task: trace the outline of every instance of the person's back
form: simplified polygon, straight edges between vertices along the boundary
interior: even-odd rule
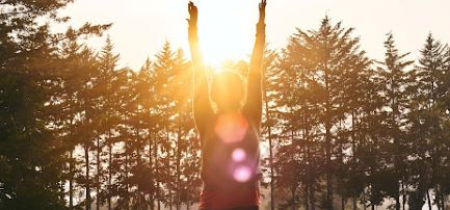
[[[193,108],[196,125],[201,138],[202,165],[201,176],[204,184],[200,199],[200,210],[220,210],[229,209],[235,210],[258,209],[260,196],[259,183],[261,175],[260,166],[260,160],[259,141],[262,110],[262,64],[265,41],[265,26],[264,22],[266,1],[262,0],[260,7],[260,19],[257,25],[257,34],[250,65],[246,89],[239,75],[229,72],[221,73],[214,78],[211,87],[211,91],[208,90],[208,82],[205,74],[198,42],[197,27],[197,19],[198,11],[196,6],[190,1],[189,6],[189,37],[194,73],[194,89]],[[217,108],[217,112],[213,112],[210,101],[210,95]]]
[[[244,207],[259,206],[259,182],[261,174],[259,166],[259,125],[243,113],[230,114],[216,115],[213,122],[210,127],[205,130],[205,133],[201,134],[202,148],[202,179],[204,182],[204,188],[201,196],[200,209],[230,209],[241,206]]]

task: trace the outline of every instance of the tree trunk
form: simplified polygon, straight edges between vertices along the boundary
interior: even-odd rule
[[[304,201],[305,209],[307,210],[311,209],[309,207],[309,187],[307,183],[304,188],[305,192],[304,190]]]
[[[136,129],[135,128],[136,142],[137,146],[136,147],[136,166],[139,168],[141,168],[141,156],[140,149],[145,146],[141,143],[140,134],[140,121],[139,108],[138,108],[136,116],[137,120]],[[142,203],[141,198],[142,200],[142,184],[139,180],[139,182],[137,182],[137,191],[136,196],[137,194],[136,203],[136,209],[139,210],[143,209]]]
[[[176,210],[180,210],[181,206],[181,182],[180,184],[181,178],[181,165],[180,167],[181,161],[181,142],[182,138],[181,119],[181,115],[179,118],[178,128],[177,141],[177,147],[176,174],[177,174],[176,181],[177,188],[175,204],[176,204]]]
[[[331,123],[330,114],[331,110],[330,93],[330,88],[329,86],[330,84],[328,76],[328,68],[325,64],[325,69],[324,67],[325,73],[325,85],[327,96],[326,95],[325,114],[325,138],[326,168],[326,209],[329,210],[333,210],[333,194],[332,171],[331,150],[332,150],[331,145]]]
[[[326,191],[326,206],[327,210],[333,210],[333,191],[332,187],[333,183],[332,182],[332,174],[331,167],[332,169],[331,152],[331,142],[330,129],[331,125],[330,124],[329,119],[326,119],[326,168],[326,186],[327,184]]]
[[[364,205],[363,206],[363,210],[366,210],[366,194],[364,189],[363,191],[363,201]]]
[[[340,165],[342,172],[342,176],[339,180],[341,184],[340,190],[341,198],[341,210],[345,210],[346,197],[345,192],[346,194],[346,190],[344,186],[344,180],[343,176],[345,176],[346,173],[345,172],[344,158],[345,154],[343,151],[344,146],[343,141],[344,140],[338,140],[340,141],[339,146],[340,146],[339,149],[341,154],[340,155]],[[343,120],[341,120],[340,123],[340,127],[343,128]],[[340,136],[339,138],[341,138]]]
[[[112,190],[112,156],[113,158],[112,151],[112,146],[111,142],[108,142],[108,162],[108,196],[107,200],[108,206],[108,210],[112,210],[112,200],[111,196]],[[110,140],[110,132],[108,132],[108,140]]]
[[[142,183],[140,182],[141,181],[137,182],[137,190],[136,207],[137,205],[136,209],[139,210],[143,209],[142,202],[142,186],[141,188]],[[136,155],[137,163],[136,165],[139,169],[141,166],[142,168],[140,159],[141,155],[140,152],[140,148],[136,148]]]
[[[310,202],[311,202],[310,204],[311,210],[315,210],[315,186],[313,182],[312,182],[310,186]]]
[[[432,210],[432,206],[431,199],[429,191],[429,189],[427,189],[426,192],[427,199],[428,205],[429,210]]]
[[[125,208],[128,210],[129,210],[130,197],[129,196],[129,151],[128,144],[125,143],[125,177],[126,182],[125,187],[125,198],[126,202]]]
[[[84,149],[85,161],[85,182],[85,208],[86,210],[90,210],[91,209],[91,205],[90,186],[90,171],[89,150],[89,146],[85,143]]]
[[[97,168],[96,185],[96,210],[100,210],[100,195],[101,185],[100,181],[101,173],[101,164],[100,155],[101,151],[100,138],[97,137],[97,149],[96,154],[97,162],[96,164]]]
[[[295,194],[296,189],[295,187],[291,187],[292,204],[292,210],[296,210],[297,209],[296,204],[296,192]]]
[[[270,114],[269,103],[267,96],[267,92],[265,83],[264,82],[265,106],[266,116],[268,128],[267,127],[268,131],[269,151],[269,155],[270,173],[270,208],[271,210],[275,210],[275,181],[273,159],[273,148],[272,135],[271,131],[272,131],[271,127],[272,127]]]
[[[160,188],[159,181],[157,178],[157,174],[159,169],[157,156],[158,150],[157,139],[158,141],[157,136],[154,141],[154,148],[153,146],[154,151],[153,158],[154,156],[154,161],[155,167],[154,165],[155,171],[154,169],[155,181],[156,199],[155,199],[157,203],[157,209],[160,210],[161,210],[161,206],[160,199],[161,201]]]
[[[400,210],[400,205],[401,207],[400,202],[400,194],[398,189],[398,192],[397,192],[395,200],[396,200],[395,207],[396,210]],[[399,188],[398,184],[397,187],[398,188]]]
[[[440,191],[440,187],[439,190],[436,190],[435,193],[436,204],[438,208],[438,210],[444,210],[442,204],[443,204],[442,202],[443,196],[442,198],[442,193]]]
[[[153,137],[152,132],[150,132],[148,140],[148,144],[149,148],[148,152],[149,162],[150,174],[149,174],[151,181],[154,181],[155,179],[155,173],[153,173],[153,157],[152,153],[153,143],[152,144]],[[150,210],[154,210],[154,192],[150,192],[149,194]]]
[[[308,165],[307,168],[307,182],[309,193],[308,192],[309,198],[309,203],[308,207],[312,209],[310,210],[315,210],[315,185],[314,187],[315,176],[314,172],[315,162],[313,155],[312,157],[311,147],[312,143],[310,135],[309,115],[309,111],[307,107],[304,114],[305,128],[305,139],[306,137],[308,143],[306,148],[307,150]]]
[[[69,177],[69,209],[73,210],[73,179],[74,175],[73,174],[74,172],[73,167],[74,169],[73,158],[73,150],[70,151],[69,169],[70,176]]]
[[[402,181],[402,209],[405,210],[406,200],[406,192],[405,187],[406,189],[405,184],[405,183],[406,182]]]

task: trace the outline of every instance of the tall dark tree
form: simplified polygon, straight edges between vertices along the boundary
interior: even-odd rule
[[[445,116],[445,110],[440,108],[440,98],[443,97],[439,91],[443,86],[442,78],[445,77],[444,64],[444,47],[429,34],[427,38],[419,59],[419,66],[416,67],[415,74],[416,81],[411,91],[414,95],[411,99],[411,110],[409,118],[411,122],[410,136],[411,135],[410,141],[415,143],[411,146],[411,151],[415,153],[417,157],[411,166],[413,180],[412,186],[416,189],[411,192],[409,203],[412,209],[421,209],[427,200],[428,205],[431,210],[432,203],[430,193],[430,188],[436,187],[436,178],[442,173],[438,169],[442,163],[440,154],[447,151],[440,145],[446,145],[445,131],[442,128],[442,116]]]
[[[277,78],[279,76],[279,72],[277,67],[278,55],[276,51],[270,50],[266,50],[264,60],[264,77],[265,79],[263,84],[264,86],[264,115],[265,117],[263,123],[263,132],[268,142],[268,155],[267,160],[265,166],[269,169],[270,187],[270,206],[271,210],[275,209],[276,204],[275,193],[276,195],[275,174],[274,160],[275,144],[276,136],[275,131],[277,123],[277,116],[276,115],[278,106],[276,105],[276,101],[280,95],[280,86],[278,85]]]
[[[65,22],[67,18],[56,16],[56,11],[72,1],[44,1],[34,2],[18,0],[1,2],[2,12],[0,19],[0,51],[1,97],[1,122],[0,177],[0,209],[65,209],[64,195],[65,161],[72,159],[67,157],[67,151],[73,148],[73,144],[67,145],[63,140],[60,130],[62,124],[61,115],[55,110],[60,107],[61,101],[57,100],[61,95],[62,77],[55,70],[63,67],[58,56],[59,50],[65,39],[76,39],[82,35],[97,34],[101,33],[108,26],[94,26],[87,24],[78,30],[69,30],[69,33],[55,35],[50,32],[49,22]]]
[[[117,67],[119,60],[119,55],[113,52],[114,47],[110,38],[108,37],[104,46],[98,58],[99,66],[99,84],[96,90],[100,92],[99,102],[101,105],[99,108],[100,116],[98,119],[98,130],[100,135],[97,139],[97,149],[96,154],[97,166],[96,183],[97,181],[96,198],[96,209],[99,209],[104,203],[106,201],[108,210],[112,210],[112,197],[113,171],[111,166],[113,162],[113,146],[115,142],[113,135],[113,131],[118,125],[118,121],[119,117],[118,112],[121,110],[116,107],[116,101],[118,97],[118,88],[121,88],[118,82],[118,77],[119,75]],[[106,147],[107,160],[102,160],[101,157],[104,152],[102,149]],[[102,171],[102,163],[106,162],[107,169]],[[103,146],[98,145],[101,136],[103,139]]]
[[[393,35],[389,33],[384,44],[386,51],[383,66],[380,70],[380,78],[383,84],[385,84],[382,90],[384,94],[385,105],[387,109],[385,117],[385,121],[388,133],[386,141],[387,144],[385,148],[391,148],[391,150],[386,150],[391,154],[392,162],[388,163],[388,169],[391,173],[390,177],[392,182],[387,190],[389,196],[392,196],[396,200],[395,209],[400,210],[401,206],[401,196],[403,193],[403,202],[405,197],[404,190],[400,190],[406,188],[407,175],[405,157],[405,151],[407,151],[406,140],[406,110],[408,106],[408,95],[406,90],[410,83],[411,78],[410,73],[411,69],[408,69],[414,62],[406,59],[409,53],[401,54],[395,46]],[[389,145],[391,141],[393,145]]]
[[[346,129],[341,125],[348,117],[351,104],[349,91],[358,80],[358,72],[364,71],[370,64],[363,51],[359,50],[359,39],[351,37],[352,29],[345,29],[339,23],[333,26],[327,16],[322,21],[319,30],[304,31],[300,30],[293,36],[284,51],[285,57],[282,63],[290,78],[288,84],[293,87],[285,88],[292,93],[284,93],[285,97],[292,95],[293,108],[287,111],[297,117],[303,115],[303,117],[289,123],[289,126],[298,126],[289,133],[296,138],[303,139],[297,144],[293,144],[295,149],[289,152],[290,154],[297,153],[301,154],[301,160],[306,157],[305,154],[309,154],[309,161],[301,163],[313,163],[315,158],[320,157],[317,163],[325,163],[320,166],[312,166],[308,171],[320,171],[321,167],[325,175],[326,190],[323,200],[323,208],[333,209],[333,192],[336,169],[343,164],[343,158],[339,159],[341,163],[334,162],[335,156],[341,156],[347,145],[348,138],[342,138],[339,130],[343,128],[344,134]],[[312,186],[307,186],[313,190],[307,192],[312,196],[314,191]],[[286,97],[283,101],[289,101]],[[312,149],[316,145],[318,149]],[[312,147],[307,147],[308,143]],[[299,133],[303,134],[296,137]],[[313,181],[309,180],[310,185]]]
[[[171,163],[175,149],[173,145],[173,138],[171,138],[171,132],[173,128],[173,123],[169,120],[174,114],[173,104],[171,100],[171,90],[173,90],[172,82],[174,77],[174,62],[175,52],[173,52],[168,42],[166,42],[162,50],[157,54],[153,64],[153,77],[154,89],[158,95],[155,106],[158,118],[158,131],[157,135],[158,141],[155,155],[157,179],[156,183],[157,187],[157,199],[158,209],[160,209],[162,202],[167,204],[169,206],[173,206],[173,198],[170,192],[173,188],[174,180],[176,172],[174,167],[175,165]]]

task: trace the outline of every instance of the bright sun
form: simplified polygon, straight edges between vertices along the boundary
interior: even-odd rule
[[[216,71],[220,71],[220,67],[223,62],[229,60],[236,61],[242,59],[247,60],[251,52],[253,46],[257,17],[257,2],[236,0],[225,1],[197,0],[199,11],[199,36],[202,53],[206,64],[212,66]],[[234,7],[240,4],[239,8]],[[233,1],[239,2],[238,4]]]

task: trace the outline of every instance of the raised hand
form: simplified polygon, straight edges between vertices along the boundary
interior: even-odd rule
[[[266,11],[264,10],[266,10],[267,0],[261,0],[261,3],[259,5],[259,15],[260,13],[259,19],[259,23],[263,24],[265,20]]]
[[[190,17],[191,18],[187,19],[190,27],[195,27],[197,26],[198,14],[198,9],[191,0],[188,4],[188,10]]]
[[[263,61],[265,45],[265,20],[267,0],[261,0],[259,7],[259,14],[260,12],[259,21],[257,24],[257,30],[255,42],[252,55],[250,62],[249,72],[247,78],[247,98],[246,103],[243,108],[243,112],[250,118],[260,126],[261,121],[262,111],[262,101]]]

